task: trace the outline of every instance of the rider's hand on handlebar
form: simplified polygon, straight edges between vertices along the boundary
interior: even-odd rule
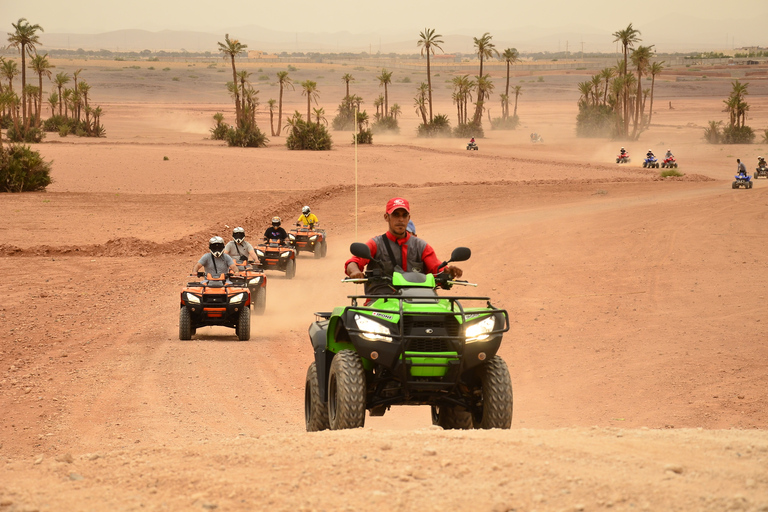
[[[354,279],[364,279],[365,277],[364,273],[363,272],[358,270],[359,271],[349,273],[347,278]]]
[[[457,279],[463,276],[463,272],[460,268],[453,266],[447,266],[442,270],[445,272],[449,274],[452,280],[453,279]]]
[[[205,277],[205,272],[201,271],[198,271],[197,273],[197,277]]]

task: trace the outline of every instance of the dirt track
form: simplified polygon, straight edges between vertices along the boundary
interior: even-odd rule
[[[752,190],[730,190],[731,160],[717,148],[702,146],[698,130],[684,128],[685,112],[665,120],[646,138],[673,141],[686,178],[661,180],[635,163],[620,168],[610,163],[617,144],[573,139],[571,113],[558,115],[561,103],[532,104],[554,120],[541,147],[528,144],[525,133],[489,134],[478,152],[467,152],[455,141],[421,141],[392,136],[360,151],[359,234],[355,236],[354,149],[342,143],[324,155],[289,153],[278,142],[264,150],[234,150],[203,139],[205,132],[176,132],[151,118],[128,119],[133,106],[112,106],[115,137],[101,141],[65,140],[36,147],[54,163],[54,183],[46,193],[5,196],[0,199],[0,260],[9,271],[0,286],[0,511],[65,510],[603,510],[768,510],[767,321],[762,313],[768,282],[762,255],[768,238],[768,182],[760,180]],[[511,314],[512,327],[500,351],[510,368],[516,397],[512,431],[447,432],[431,426],[426,408],[395,409],[354,432],[303,432],[303,378],[312,357],[306,331],[315,311],[328,310],[355,290],[339,283],[349,243],[383,232],[382,210],[387,198],[402,194],[410,198],[418,231],[444,257],[457,245],[471,246],[474,257],[463,265],[466,277]],[[252,340],[240,343],[227,329],[203,329],[191,343],[177,340],[178,293],[212,233],[227,237],[236,224],[255,236],[273,214],[292,219],[307,202],[329,232],[329,253],[324,261],[301,256],[294,281],[270,274],[267,314],[254,318]],[[202,119],[198,105],[176,109],[176,117],[192,126]],[[149,145],[133,140],[139,124],[157,127],[144,137],[160,141]],[[762,147],[730,147],[750,163]],[[764,98],[758,98],[751,115],[768,122]],[[705,111],[706,103],[689,100],[678,108]]]

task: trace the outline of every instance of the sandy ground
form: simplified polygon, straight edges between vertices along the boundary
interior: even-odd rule
[[[406,107],[400,136],[377,137],[373,146],[354,149],[349,133],[334,133],[335,149],[321,154],[288,152],[278,136],[263,150],[232,149],[206,138],[213,112],[232,110],[220,91],[222,63],[197,74],[211,84],[125,76],[90,63],[84,75],[105,110],[106,140],[49,137],[35,148],[55,164],[48,192],[0,196],[0,261],[8,270],[0,284],[0,511],[119,510],[473,510],[481,511],[706,510],[768,511],[768,327],[764,311],[768,282],[764,254],[768,236],[768,183],[760,179],[751,190],[729,188],[737,156],[751,165],[766,145],[716,147],[702,143],[701,129],[709,119],[719,119],[728,81],[679,82],[660,80],[653,127],[637,142],[575,139],[575,77],[547,76],[543,85],[527,77],[520,107],[523,128],[506,134],[487,130],[478,152],[466,152],[463,140],[419,140],[410,135],[418,120]],[[354,431],[305,433],[303,414],[304,376],[313,356],[306,331],[315,313],[344,303],[355,287],[339,283],[350,243],[384,232],[383,204],[396,194],[409,197],[418,231],[444,259],[456,245],[471,246],[474,256],[462,265],[466,277],[510,313],[511,325],[500,352],[510,368],[515,394],[515,417],[509,431],[446,431],[431,425],[428,407],[395,408]],[[330,236],[327,259],[300,256],[295,280],[270,274],[266,315],[253,317],[251,341],[239,342],[227,328],[201,329],[191,342],[178,341],[178,293],[213,233],[227,237],[236,224],[255,236],[274,214],[292,220],[309,203]],[[638,163],[649,145],[659,153],[672,146],[685,177],[665,180]],[[330,113],[343,93],[342,66],[298,71],[299,80],[325,75],[321,105]],[[768,127],[768,88],[757,79],[751,86],[749,125]],[[358,73],[368,106],[379,90],[370,70]],[[414,84],[397,84],[389,93],[408,106]],[[636,159],[621,168],[612,162],[622,143]],[[285,109],[307,108],[298,92],[293,91]],[[545,136],[542,146],[527,141],[532,130]],[[437,109],[453,113],[445,91]],[[265,81],[262,99],[276,91]]]

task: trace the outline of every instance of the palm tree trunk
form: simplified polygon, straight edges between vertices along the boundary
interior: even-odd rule
[[[283,86],[284,85],[280,84],[279,98],[278,107],[278,121],[277,134],[278,136],[281,132],[282,112],[282,110]]]
[[[649,116],[647,125],[650,126],[653,112],[654,87],[655,83],[655,75],[652,75],[652,83],[651,92],[650,103]]]
[[[42,77],[42,73],[40,73],[39,76],[39,111],[36,123],[36,125],[39,129],[41,123],[42,111],[43,98]]]
[[[433,119],[432,100],[431,72],[430,65],[430,48],[427,48],[427,64],[428,86],[429,113],[429,119],[431,124]]]
[[[311,124],[311,95],[309,91],[307,91],[307,103],[308,101],[307,108],[307,122]]]
[[[503,114],[504,119],[508,119],[508,108],[509,100],[508,102],[509,94],[510,72],[510,63],[511,62],[507,61],[506,85],[505,90],[506,98],[507,98],[505,102],[506,104]]]
[[[239,96],[237,84],[238,83],[236,71],[235,60],[235,55],[231,53],[231,62],[233,74],[233,82],[235,94],[236,117],[236,121],[240,119],[240,113]]]
[[[518,99],[519,93],[516,93],[515,102],[514,112],[513,117],[516,116],[518,101]]]
[[[388,100],[388,88],[386,82],[384,85],[385,92],[384,105],[384,116],[382,117],[389,117]]]
[[[25,100],[26,96],[26,65],[25,61],[26,49],[26,45],[22,43],[21,48],[21,58],[22,90],[22,119],[25,125],[26,123],[26,104]]]

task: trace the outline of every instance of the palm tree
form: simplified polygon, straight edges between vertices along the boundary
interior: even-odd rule
[[[38,102],[40,110],[37,115],[36,126],[39,127],[41,122],[42,112],[42,98],[43,90],[42,81],[43,75],[50,79],[52,75],[50,70],[52,66],[51,65],[47,58],[48,54],[46,53],[42,55],[37,54],[33,57],[30,66],[39,77],[39,92],[38,90],[39,97]]]
[[[25,122],[27,116],[25,99],[26,77],[26,55],[32,56],[33,52],[36,52],[36,45],[40,45],[39,36],[36,31],[44,32],[43,28],[36,24],[31,26],[25,18],[20,18],[16,24],[12,23],[15,32],[8,34],[8,38],[9,46],[20,50],[21,56],[22,94],[21,98],[23,119]]]
[[[100,106],[98,106],[92,110],[92,113],[94,121],[94,133],[96,137],[100,137],[101,133],[100,126],[100,117],[104,114]]]
[[[511,65],[519,61],[519,54],[516,48],[509,48],[504,50],[501,56],[504,60],[506,64],[506,81],[505,94],[506,100],[503,104],[503,117],[508,118],[508,102],[509,96],[510,74]]]
[[[635,98],[635,112],[632,138],[634,139],[638,134],[638,126],[642,124],[641,119],[643,111],[642,106],[642,77],[645,73],[650,63],[650,60],[653,55],[653,45],[649,46],[640,46],[632,52],[631,58],[633,65],[636,69],[637,75],[637,90]]]
[[[390,114],[396,121],[398,116],[402,113],[401,108],[398,103],[394,103],[390,108]]]
[[[374,101],[373,105],[376,107],[376,111],[375,118],[378,120],[381,114],[380,113],[380,109],[383,104],[384,100],[383,96],[379,95]]]
[[[522,86],[518,85],[514,87],[515,97],[515,105],[514,110],[513,117],[516,116],[518,101],[518,96],[522,94],[521,92]]]
[[[245,71],[247,70],[242,70],[237,73],[237,77],[239,81],[240,92],[241,104],[241,111],[243,111],[245,107],[246,99],[246,85],[250,86],[249,78],[252,73]]]
[[[414,99],[414,105],[416,108],[416,113],[422,116],[422,120],[424,125],[428,125],[429,121],[427,117],[427,96],[429,89],[429,87],[427,83],[422,82],[418,88],[418,92]]]
[[[343,75],[341,79],[345,82],[346,88],[346,92],[345,99],[349,98],[350,94],[349,93],[349,83],[355,81],[354,77],[350,74],[348,73]]]
[[[628,63],[628,48],[633,46],[637,42],[641,41],[640,36],[641,32],[633,28],[631,22],[626,29],[617,31],[612,34],[615,37],[614,42],[621,42],[623,50],[623,66],[620,72],[620,76],[626,76],[628,72],[627,61]],[[623,114],[624,120],[624,124],[623,135],[627,137],[629,129],[629,100],[628,102],[629,91],[626,87],[623,92],[624,102],[624,110]]]
[[[383,86],[384,88],[384,102],[383,117],[387,117],[389,112],[388,99],[388,86],[391,82],[391,79],[393,72],[389,72],[384,69],[383,68],[380,76],[376,77],[379,81],[380,87]]]
[[[579,101],[579,105],[584,105],[585,107],[589,105],[589,99],[592,93],[593,85],[591,81],[586,81],[578,83],[578,88],[581,95]]]
[[[422,47],[421,52],[422,57],[426,54],[427,60],[427,66],[429,115],[429,122],[431,122],[433,118],[432,107],[432,90],[431,81],[430,58],[430,54],[435,54],[435,48],[442,50],[439,44],[444,44],[444,41],[438,38],[443,37],[439,34],[435,34],[435,29],[426,29],[419,34],[420,39],[417,42],[417,46]]]
[[[225,60],[228,56],[231,62],[234,84],[237,84],[238,80],[235,62],[235,57],[246,50],[247,46],[241,43],[236,39],[230,40],[229,35],[225,33],[225,43],[218,42],[219,51],[222,52]],[[237,87],[235,87],[235,95],[236,119],[239,120],[241,115],[239,97]]]
[[[62,90],[64,86],[70,81],[70,76],[63,72],[57,74],[54,80],[54,84],[58,87],[59,105],[59,116],[63,115],[62,114],[62,105],[63,101]]]
[[[16,62],[12,60],[3,60],[2,65],[0,68],[0,72],[4,78],[8,80],[9,84],[9,91],[13,93],[13,81],[15,77],[19,75],[18,67]]]
[[[607,101],[607,96],[609,87],[609,83],[611,79],[615,76],[615,72],[613,68],[604,68],[599,75],[603,81],[605,79],[605,84],[603,96],[603,104],[605,105]]]
[[[478,77],[477,84],[477,97],[475,115],[473,121],[474,124],[480,125],[482,121],[482,115],[484,108],[484,102],[481,98],[489,97],[494,88],[494,86],[489,75]]]
[[[327,127],[328,123],[327,120],[324,115],[325,114],[324,110],[325,109],[321,107],[319,108],[314,108],[313,111],[316,120],[316,124],[318,124],[318,125],[322,122],[324,122]]]
[[[302,88],[302,95],[307,96],[307,118],[309,123],[311,116],[311,102],[313,99],[316,105],[318,96],[319,98],[319,94],[317,91],[317,83],[310,80],[306,80],[300,84]]]
[[[275,136],[274,123],[273,121],[274,117],[274,108],[277,102],[277,101],[273,99],[269,99],[268,101],[270,120],[270,124],[271,136]]]
[[[368,125],[369,119],[367,112],[363,111],[358,111],[356,115],[356,120],[358,127],[358,133],[362,133],[367,125]]]
[[[286,123],[285,132],[293,131],[296,135],[298,132],[298,128],[299,124],[303,121],[301,113],[295,110],[294,116],[286,118]]]
[[[480,60],[480,66],[479,73],[477,77],[477,98],[475,115],[473,121],[476,124],[481,123],[483,107],[485,97],[485,93],[490,91],[485,88],[481,89],[481,81],[485,81],[484,85],[490,82],[490,77],[483,74],[483,63],[485,58],[491,58],[494,54],[499,57],[499,52],[495,49],[495,45],[491,42],[492,36],[486,32],[479,38],[474,38],[474,45]]]
[[[282,110],[283,90],[289,88],[295,90],[292,79],[288,76],[288,71],[279,71],[277,75],[279,87],[278,114],[278,121],[277,134],[281,133]]]
[[[475,82],[469,78],[469,75],[464,75],[462,76],[454,77],[452,81],[454,88],[454,92],[452,98],[457,105],[458,121],[459,125],[467,123],[468,113],[467,106],[469,101],[472,101],[472,91],[475,86]]]
[[[649,69],[649,72],[652,78],[651,90],[650,97],[650,107],[649,112],[648,125],[650,125],[652,117],[653,109],[654,90],[655,84],[655,79],[656,75],[660,74],[664,68],[663,64],[666,61],[658,61],[653,63],[652,63]]]
[[[51,115],[52,117],[56,115],[56,107],[59,103],[59,97],[57,92],[53,91],[52,91],[49,96],[47,100],[51,108]]]

